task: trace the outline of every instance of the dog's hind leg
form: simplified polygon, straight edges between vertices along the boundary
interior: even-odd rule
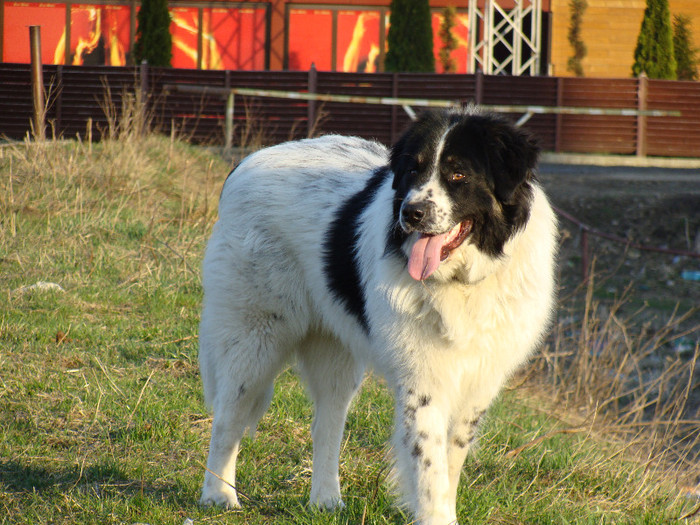
[[[241,396],[241,400],[236,400],[229,406],[220,408],[215,413],[204,485],[200,502],[204,504],[216,504],[231,508],[239,507],[236,485],[236,464],[240,443],[246,429],[255,425],[268,406],[272,396],[273,389],[271,383],[270,386],[255,394]],[[241,383],[239,389],[244,389],[245,385]]]
[[[203,376],[209,384],[205,385],[214,414],[209,454],[200,503],[207,505],[214,504],[234,508],[240,506],[236,489],[236,462],[242,437],[247,428],[254,432],[257,423],[269,406],[272,397],[274,379],[286,361],[277,349],[263,344],[259,338],[250,337],[245,341],[229,338],[227,347],[210,348],[210,334],[204,319],[200,333],[201,356]]]
[[[314,418],[312,426],[313,452],[313,467],[310,503],[321,508],[330,509],[344,506],[341,498],[339,476],[339,457],[347,411],[364,375],[364,365],[360,363],[347,351],[334,341],[323,338],[314,338],[306,341],[298,356],[299,371],[307,384],[309,394],[314,404]]]

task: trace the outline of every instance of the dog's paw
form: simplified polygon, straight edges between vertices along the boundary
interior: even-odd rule
[[[204,489],[199,502],[201,506],[220,506],[229,509],[236,509],[241,507],[235,490],[221,490],[217,491]]]
[[[312,496],[309,502],[310,505],[324,511],[335,511],[344,509],[345,505],[340,496],[341,495],[329,495],[325,496],[319,495],[315,495],[317,496]]]

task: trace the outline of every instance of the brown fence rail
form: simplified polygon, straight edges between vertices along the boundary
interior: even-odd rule
[[[480,104],[560,106],[674,110],[683,113],[678,117],[613,116],[537,114],[524,125],[537,136],[545,150],[580,153],[611,153],[687,157],[700,157],[700,83],[650,80],[419,74],[258,71],[217,71],[138,67],[43,66],[43,77],[47,94],[47,121],[56,135],[66,137],[85,136],[89,124],[94,138],[104,133],[108,125],[105,110],[108,92],[113,106],[118,112],[124,93],[139,90],[145,95],[155,124],[165,132],[175,131],[195,142],[223,144],[226,103],[220,95],[181,93],[164,87],[181,84],[228,88],[234,87],[378,97],[438,99]],[[234,144],[254,135],[268,144],[305,136],[310,132],[353,134],[391,143],[410,120],[401,107],[236,96]],[[32,114],[30,65],[1,63],[0,68],[0,136],[20,140],[29,132]]]

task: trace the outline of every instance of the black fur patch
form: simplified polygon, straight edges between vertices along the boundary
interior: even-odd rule
[[[332,293],[345,307],[349,314],[355,316],[365,331],[369,334],[369,326],[365,309],[365,302],[356,250],[359,239],[359,217],[371,202],[381,184],[389,175],[388,169],[383,168],[376,171],[361,191],[349,198],[339,210],[327,233],[327,239],[324,245],[324,270],[327,286]]]

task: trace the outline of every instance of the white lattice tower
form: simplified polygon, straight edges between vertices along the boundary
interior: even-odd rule
[[[507,3],[502,0],[485,0],[483,9],[478,8],[477,0],[469,0],[470,49],[470,71],[475,72],[480,69],[486,74],[537,75],[540,69],[541,49],[541,0],[510,0],[507,4],[514,4],[514,8],[507,10],[501,4]],[[503,45],[508,52],[506,57],[501,59],[495,56],[494,50],[498,44]]]

